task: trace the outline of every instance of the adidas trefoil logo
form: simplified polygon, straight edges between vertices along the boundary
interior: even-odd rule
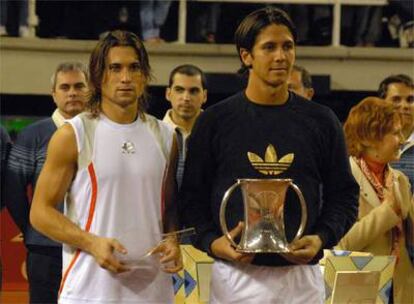
[[[292,163],[294,159],[294,154],[292,153],[287,154],[278,161],[278,159],[276,151],[272,144],[269,144],[267,148],[264,156],[264,160],[259,156],[251,151],[247,153],[248,158],[252,166],[258,171],[263,174],[268,175],[277,175],[285,171],[289,168]]]

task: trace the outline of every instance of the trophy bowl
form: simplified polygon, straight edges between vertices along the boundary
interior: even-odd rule
[[[289,252],[289,243],[286,238],[284,220],[284,209],[287,190],[290,186],[295,192],[299,199],[301,207],[301,221],[294,240],[299,239],[302,235],[306,225],[307,219],[307,207],[302,193],[297,185],[295,185],[291,179],[239,179],[232,186],[228,188],[223,197],[220,210],[220,223],[223,233],[238,252],[247,253],[285,253]],[[225,217],[225,214],[228,202],[234,190],[240,186],[241,189],[244,207],[244,225],[239,243],[237,245],[229,233]]]

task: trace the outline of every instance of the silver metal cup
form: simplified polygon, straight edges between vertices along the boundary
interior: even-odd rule
[[[220,211],[220,223],[223,233],[238,252],[249,253],[284,253],[289,252],[289,244],[286,238],[284,222],[284,208],[287,189],[291,186],[298,196],[301,207],[301,220],[299,228],[294,239],[298,239],[302,236],[307,220],[307,207],[302,193],[297,185],[295,185],[291,179],[238,179],[225,193],[222,200]],[[237,245],[229,233],[225,217],[226,208],[230,197],[234,190],[240,186],[241,188],[244,206],[244,226],[239,244]]]

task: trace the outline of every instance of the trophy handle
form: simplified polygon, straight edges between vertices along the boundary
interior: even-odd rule
[[[223,197],[222,202],[220,208],[220,215],[219,213],[220,219],[220,225],[223,232],[223,233],[228,240],[235,248],[239,247],[234,241],[231,236],[228,230],[227,224],[225,218],[225,213],[228,201],[231,196],[232,192],[241,184],[238,180],[237,182],[233,184],[230,188],[228,188]]]
[[[292,241],[292,242],[300,238],[302,235],[304,231],[307,221],[307,208],[305,200],[301,191],[297,185],[292,182],[290,182],[289,186],[293,188],[299,198],[301,206],[301,222],[299,228],[295,237]]]

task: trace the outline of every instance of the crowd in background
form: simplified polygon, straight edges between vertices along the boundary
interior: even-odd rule
[[[129,30],[136,33],[148,42],[155,43],[177,40],[178,16],[179,1],[161,0],[144,1],[36,1],[36,13],[39,22],[36,28],[36,36],[42,38],[98,39],[101,34],[114,29]],[[396,0],[389,0],[387,6],[343,6],[341,22],[341,44],[349,46],[414,47],[414,9],[412,1]],[[270,4],[238,2],[234,3],[187,1],[187,41],[207,43],[232,43],[232,35],[242,16],[256,9]],[[272,4],[289,12],[297,26],[298,34],[298,45],[329,45],[332,40],[332,5]],[[28,37],[28,19],[28,0],[11,1],[1,0],[1,18],[0,35]]]

